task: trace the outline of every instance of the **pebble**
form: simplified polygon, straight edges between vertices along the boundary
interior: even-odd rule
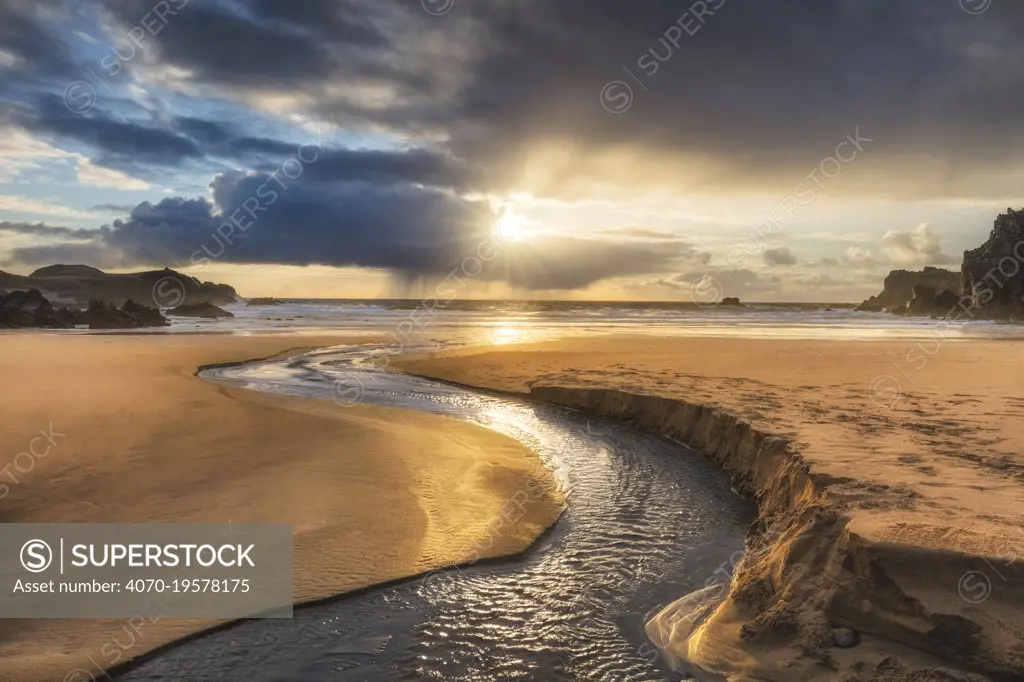
[[[836,646],[842,648],[848,648],[856,646],[860,642],[860,638],[857,632],[850,628],[836,628],[832,630],[832,637]]]

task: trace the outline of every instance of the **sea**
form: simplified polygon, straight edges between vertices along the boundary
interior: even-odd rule
[[[804,303],[755,303],[742,306],[705,306],[689,302],[604,302],[487,300],[454,300],[444,305],[434,300],[406,299],[278,299],[278,305],[248,305],[243,302],[222,306],[235,317],[211,320],[170,316],[171,326],[151,331],[158,333],[304,334],[392,335],[397,344],[415,340],[417,345],[435,342],[497,345],[538,341],[567,336],[621,334],[798,339],[835,339],[940,338],[949,340],[979,338],[1024,338],[1024,325],[970,319],[942,320],[857,311],[852,304]]]

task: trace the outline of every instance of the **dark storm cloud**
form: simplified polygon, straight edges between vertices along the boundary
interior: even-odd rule
[[[470,162],[491,188],[510,187],[521,177],[521,165],[533,141],[552,139],[579,143],[568,154],[583,158],[611,149],[680,162],[694,155],[715,161],[717,185],[798,180],[857,127],[888,155],[925,154],[955,169],[943,181],[943,192],[977,166],[1017,163],[1024,140],[1014,113],[1024,107],[1024,46],[1018,38],[1024,23],[1024,4],[997,1],[982,15],[967,14],[956,1],[800,0],[767,3],[750,0],[705,0],[701,2],[609,0],[501,0],[461,4],[443,17],[430,16],[418,3],[395,0],[367,3],[354,0],[232,3],[192,0],[169,17],[159,34],[145,37],[147,54],[214,94],[235,86],[298,97],[313,114],[348,127],[387,128],[402,134],[431,131],[457,156]],[[102,5],[122,28],[136,26],[151,8],[129,0],[82,0],[82,5]],[[635,96],[629,111],[615,116],[602,109],[599,93],[613,79],[629,84]],[[591,168],[570,158],[552,184],[587,175]],[[213,146],[224,131],[190,131]],[[269,152],[274,149],[258,138],[248,140],[253,150]],[[13,33],[0,43],[31,48]]]
[[[1024,4],[997,1],[982,15],[967,14],[957,2],[858,0],[706,0],[694,3],[671,0],[501,0],[461,4],[443,17],[430,16],[417,2],[252,2],[242,5],[191,0],[153,40],[164,63],[187,69],[196,84],[239,86],[300,95],[318,116],[344,125],[438,132],[455,154],[476,164],[495,186],[514,184],[533,139],[578,141],[581,156],[611,148],[671,159],[699,156],[717,161],[733,184],[798,179],[855,128],[884,144],[886,154],[928,154],[966,172],[989,161],[1016,163],[1024,143],[1015,114],[1024,104],[1024,46],[1018,38],[1024,23]],[[622,79],[636,97],[627,113],[613,116],[602,108],[599,96],[603,84]],[[125,26],[137,23],[144,9],[129,0],[100,0]],[[387,90],[387,105],[359,95],[359,86]],[[571,165],[566,175],[587,175],[587,164]],[[338,87],[357,89],[339,96]]]
[[[501,0],[461,4],[443,17],[430,16],[418,2],[289,1],[262,0],[234,3],[192,0],[168,17],[161,32],[144,40],[162,64],[186,70],[195,85],[242,86],[301,97],[320,116],[344,124],[389,127],[398,132],[438,130],[457,156],[470,160],[498,182],[513,182],[521,155],[536,138],[563,138],[584,143],[586,151],[630,147],[664,156],[699,154],[725,163],[736,179],[772,178],[780,169],[797,173],[817,161],[856,127],[886,146],[886,153],[929,153],[967,171],[987,158],[1005,163],[1018,159],[1024,141],[1015,114],[1024,104],[1023,4],[997,1],[982,15],[967,14],[956,1],[796,0],[769,3],[752,0],[706,0],[696,3],[673,0]],[[7,3],[12,22],[0,34],[0,44],[54,69],[67,60],[59,56],[48,66],[43,56],[61,53],[61,42],[26,2]],[[152,8],[130,0],[82,0],[82,6],[102,6],[123,27],[136,26]],[[600,106],[601,86],[621,79],[634,90],[635,100],[627,113],[612,116]],[[371,86],[390,93],[382,105],[357,89]],[[357,88],[342,97],[337,89]]]
[[[146,163],[163,164],[176,164],[188,159],[197,159],[204,155],[196,141],[168,130],[136,121],[118,119],[95,110],[85,115],[74,113],[66,107],[61,97],[54,95],[43,95],[30,104],[23,104],[14,109],[13,122],[32,132],[81,142],[96,148],[101,154],[125,157]]]
[[[380,13],[371,3],[323,2],[319,0],[259,1],[233,5],[226,3],[174,0],[166,13],[166,29],[147,39],[157,45],[164,61],[191,70],[200,81],[264,87],[310,84],[323,85],[342,65],[356,61],[369,50],[388,47],[387,40],[379,32],[371,17]],[[138,25],[151,7],[131,0],[95,0],[117,21],[126,26]],[[388,73],[387,69],[366,60],[366,68]]]
[[[61,244],[13,250],[12,260],[27,263],[49,260],[56,254],[76,250],[107,262],[198,265],[212,259],[240,263],[324,264],[337,266],[356,265],[419,273],[438,273],[458,262],[473,249],[472,237],[484,238],[492,217],[486,204],[457,199],[439,190],[404,186],[375,186],[364,183],[335,184],[297,183],[282,177],[276,182],[270,175],[235,172],[219,176],[212,185],[214,203],[204,199],[168,198],[157,203],[143,202],[133,209],[129,217],[92,234],[93,244]],[[38,228],[37,233],[64,235],[63,228]]]
[[[144,166],[177,166],[187,162],[214,158],[238,161],[255,169],[271,172],[279,168],[283,162],[297,154],[301,145],[318,147],[316,163],[308,168],[310,178],[326,181],[346,181],[363,180],[374,183],[412,183],[440,187],[471,188],[477,175],[465,162],[437,149],[413,148],[391,150],[328,148],[315,135],[299,143],[247,135],[232,124],[186,116],[174,118],[167,122],[128,120],[115,117],[97,108],[85,114],[71,113],[56,96],[43,95],[30,104],[20,105],[12,109],[11,122],[37,133],[87,144],[98,150],[98,164],[120,169]]]
[[[701,155],[727,165],[736,183],[750,176],[761,180],[781,170],[801,176],[856,126],[886,146],[886,153],[921,153],[971,164],[988,157],[1013,162],[1024,141],[1014,114],[1024,102],[1024,70],[1019,67],[1023,44],[1017,39],[1024,15],[1021,3],[995,3],[984,16],[969,16],[954,2],[884,2],[869,0],[792,0],[788,2],[707,1],[720,9],[696,25],[688,3],[569,0],[562,2],[478,3],[489,37],[453,118],[482,124],[485,135],[456,135],[456,142],[492,154],[505,153],[524,140],[542,134],[586,141],[588,149],[629,145],[655,153]],[[597,91],[610,80],[623,80],[636,96],[628,112],[612,116],[597,105]],[[679,36],[677,20],[698,31]],[[638,84],[621,69],[625,65],[643,84]]]
[[[14,56],[18,61],[16,71],[6,71],[0,88],[2,94],[13,81],[32,82],[52,77],[67,76],[75,72],[75,66],[68,46],[59,32],[53,14],[60,6],[57,0],[4,0],[0,5],[0,48]]]
[[[375,185],[363,182],[342,183],[294,182],[284,177],[234,172],[219,176],[212,184],[213,204],[203,199],[168,198],[156,204],[144,203],[135,208],[128,219],[115,221],[104,241],[140,261],[197,261],[204,258],[218,258],[229,262],[345,265],[353,265],[419,272],[438,272],[451,265],[461,251],[472,248],[470,240],[483,237],[492,217],[486,203],[466,201],[436,189],[406,185]]]

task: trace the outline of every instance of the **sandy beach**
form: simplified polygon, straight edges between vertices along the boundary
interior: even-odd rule
[[[667,658],[679,665],[745,679],[1010,679],[1024,669],[1024,537],[1020,487],[1024,479],[1024,404],[1018,389],[1024,366],[1024,343],[1013,341],[888,340],[884,341],[807,341],[710,338],[659,338],[619,336],[456,351],[391,363],[397,369],[457,383],[512,392],[627,419],[692,445],[721,462],[741,489],[759,502],[762,527],[749,538],[749,559],[741,566],[728,598],[693,621],[692,612],[669,608],[656,619]],[[836,627],[853,627],[862,641],[852,649],[831,646]],[[953,669],[983,671],[990,677],[956,677]]]
[[[463,562],[521,552],[561,514],[563,501],[546,470],[529,450],[508,438],[452,419],[380,407],[341,407],[333,403],[273,396],[215,385],[193,376],[199,366],[272,356],[294,348],[346,342],[344,338],[285,336],[83,336],[0,334],[0,372],[7,388],[0,396],[2,457],[8,473],[0,518],[5,522],[273,522],[294,524],[294,598],[299,603]],[[0,679],[13,681],[62,680],[73,670],[83,669],[78,679],[212,625],[210,621],[161,620],[132,633],[123,621],[5,620],[0,625]],[[524,514],[511,523],[503,514],[516,491],[533,491]],[[51,443],[45,454],[14,460],[40,434]]]

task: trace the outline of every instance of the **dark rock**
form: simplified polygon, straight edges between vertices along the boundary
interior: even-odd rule
[[[107,303],[97,300],[90,301],[89,307],[84,314],[84,318],[90,329],[124,329],[163,326],[169,324],[164,316],[157,309],[138,304],[129,299],[119,310],[113,303]]]
[[[260,298],[258,297],[256,298],[252,298],[247,301],[247,306],[273,306],[280,305],[281,302],[271,297]]]
[[[976,249],[965,251],[961,272],[964,291],[971,296],[969,313],[974,317],[986,319],[1019,319],[1024,316],[1024,210],[1015,211],[1011,208],[996,218],[988,240]]]
[[[931,313],[932,307],[936,294],[935,287],[924,285],[914,285],[913,290],[913,298],[907,303],[905,313],[913,315],[927,315]]]
[[[133,318],[137,323],[135,326],[143,327],[156,326],[165,326],[169,324],[165,317],[158,309],[139,304],[130,299],[125,302],[120,311],[122,314],[126,314]]]
[[[962,314],[967,301],[945,288],[937,294],[933,287],[924,285],[914,285],[914,297],[907,304],[903,311],[892,311],[914,316],[930,316],[939,318],[950,317],[959,318]]]
[[[209,303],[198,303],[196,304],[189,304],[176,307],[167,312],[168,315],[177,316],[206,318],[210,319],[215,318],[235,317],[232,313]]]
[[[850,648],[855,646],[860,643],[860,636],[853,628],[843,628],[836,628],[832,629],[831,633],[833,641],[836,647],[843,648]]]
[[[958,317],[963,314],[961,306],[965,303],[962,296],[958,295],[947,289],[940,292],[935,296],[932,305],[933,315],[940,317]]]
[[[936,292],[947,290],[959,297],[962,291],[960,274],[954,271],[931,267],[926,267],[921,271],[894,270],[885,278],[883,290],[879,295],[871,297],[860,305],[856,310],[875,312],[907,312],[907,306],[915,297],[914,290],[915,286],[931,287],[933,299]]]
[[[26,291],[13,291],[0,295],[0,328],[71,328],[80,322],[79,313],[65,308],[56,309],[37,289]]]
[[[740,299],[736,297],[724,297],[720,304],[721,306],[746,307],[740,301]]]

